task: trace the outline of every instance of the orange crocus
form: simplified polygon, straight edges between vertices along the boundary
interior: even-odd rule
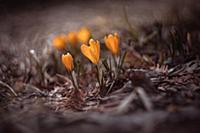
[[[77,34],[78,39],[80,43],[84,43],[87,44],[89,39],[90,39],[91,35],[91,33],[89,29],[85,27],[82,27]]]
[[[66,36],[62,35],[59,35],[57,36],[53,39],[53,45],[56,49],[60,50],[65,49],[66,45],[67,40],[66,42]]]
[[[76,45],[78,42],[77,33],[75,32],[69,32],[67,35],[67,39],[69,43],[73,46],[77,46]]]
[[[93,64],[98,64],[99,59],[100,55],[100,44],[98,40],[96,41],[92,39],[90,39],[89,42],[89,46],[85,44],[81,45],[81,51],[85,57],[86,56]]]
[[[112,53],[113,54],[115,55],[118,54],[119,50],[119,37],[117,33],[114,33],[114,36],[113,34],[109,34],[109,35],[104,37],[104,39],[106,46]]]
[[[65,54],[63,54],[62,57],[62,62],[65,66],[68,71],[72,71],[74,67],[73,60],[73,58],[71,54],[69,53]]]

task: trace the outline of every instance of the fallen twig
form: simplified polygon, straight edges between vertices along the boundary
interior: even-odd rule
[[[153,105],[150,99],[143,88],[139,87],[136,87],[135,89],[137,93],[141,99],[145,107],[148,111],[151,111],[153,109]]]
[[[117,108],[117,112],[116,110],[117,114],[119,114],[123,113],[127,111],[130,104],[133,100],[137,98],[137,96],[134,91],[130,94],[130,95],[123,100],[122,100],[120,104]]]

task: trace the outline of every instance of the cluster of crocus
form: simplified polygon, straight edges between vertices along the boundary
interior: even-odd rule
[[[95,41],[94,39],[90,39],[89,44],[89,45],[84,44],[82,45],[81,46],[81,51],[85,57],[86,56],[93,64],[97,65],[99,61],[100,55],[100,44],[98,40]],[[117,55],[119,52],[119,37],[117,33],[114,33],[114,35],[110,34],[107,36],[105,36],[104,40],[107,48],[110,50],[113,55]]]
[[[89,29],[85,27],[83,27],[77,32],[72,32],[74,31],[67,33],[69,34],[64,35],[66,34],[59,35],[54,37],[53,41],[53,45],[56,49],[61,50],[65,50],[67,46],[68,42],[73,48],[77,47],[78,42],[79,43],[83,44],[81,43],[88,43],[89,40],[91,36],[91,33]]]
[[[97,70],[97,77],[100,85],[100,81],[99,75],[101,75],[98,66],[100,58],[100,43],[98,40],[90,39],[91,35],[90,31],[86,28],[81,28],[79,32],[78,33],[74,32],[71,32],[66,35],[68,36],[56,36],[58,37],[54,38],[53,43],[54,47],[60,50],[61,49],[65,48],[67,42],[73,45],[73,46],[79,42],[81,43],[80,49],[82,54],[87,58],[96,66]],[[118,55],[119,53],[119,37],[117,33],[113,33],[115,34],[110,34],[104,37],[105,44],[109,51],[112,53],[113,57]],[[74,64],[72,55],[68,52],[67,54],[63,54],[61,58],[62,62],[67,70],[70,74],[71,75],[74,68]],[[73,75],[72,77],[72,81],[74,82]],[[75,89],[76,88],[78,87],[74,84]]]
[[[90,39],[89,44],[90,45],[82,44],[81,46],[81,50],[82,54],[90,60],[95,65],[97,72],[97,80],[99,84],[101,90],[104,86],[104,82],[103,75],[104,75],[102,71],[101,72],[98,66],[99,61],[100,57],[100,42],[98,40]],[[115,34],[109,34],[109,35],[104,37],[105,44],[109,51],[112,53],[115,64],[115,69],[114,74],[115,72],[115,79],[117,76],[119,71],[118,70],[119,67],[122,61],[119,60],[119,63],[116,62],[115,57],[116,56],[118,55],[119,51],[119,37],[117,33],[113,33]],[[110,67],[110,71],[112,71],[111,69]]]

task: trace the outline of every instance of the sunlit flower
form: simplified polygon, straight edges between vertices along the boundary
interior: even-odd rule
[[[77,35],[78,36],[78,40],[82,43],[86,43],[84,44],[88,43],[89,40],[91,36],[91,33],[89,29],[85,27],[82,27],[79,31]]]
[[[92,39],[90,39],[89,42],[89,46],[85,44],[81,45],[81,51],[85,57],[86,56],[92,63],[97,64],[98,64],[99,59],[100,55],[100,44],[98,40],[96,41]]]
[[[73,46],[75,46],[78,42],[77,33],[73,32],[69,32],[67,35],[67,41]]]
[[[60,50],[65,49],[66,45],[66,37],[63,35],[60,35],[56,36],[53,40],[53,45],[56,49]]]
[[[112,53],[113,54],[118,54],[119,50],[119,37],[117,33],[114,33],[114,35],[110,34],[109,35],[104,37],[104,39],[106,46]]]
[[[62,62],[65,66],[68,71],[72,71],[73,67],[74,69],[73,58],[70,53],[66,53],[68,54],[63,54],[62,57]]]

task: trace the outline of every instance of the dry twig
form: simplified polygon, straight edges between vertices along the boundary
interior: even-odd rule
[[[153,105],[150,99],[143,88],[139,87],[136,87],[135,89],[142,101],[145,107],[148,111],[151,111],[153,109]]]

